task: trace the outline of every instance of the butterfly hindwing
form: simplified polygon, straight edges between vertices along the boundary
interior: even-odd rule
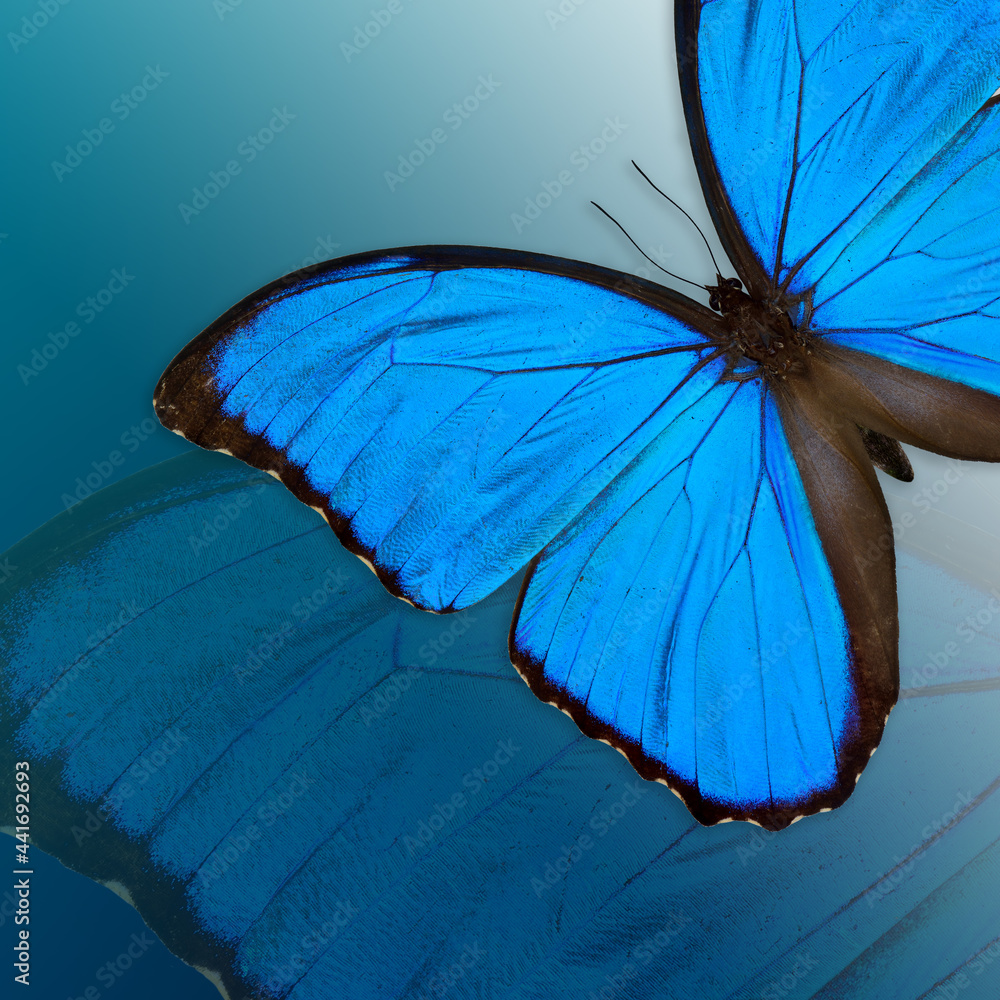
[[[866,530],[888,529],[888,518],[874,478],[845,476],[859,439],[817,434],[812,415],[798,400],[776,396],[758,382],[728,382],[687,409],[642,458],[542,552],[525,583],[511,644],[512,659],[539,694],[570,713],[583,729],[619,747],[644,776],[666,781],[703,823],[735,816],[776,828],[805,813],[839,804],[848,796],[877,742],[896,693],[896,623],[891,554],[881,553],[868,570],[855,566],[849,544],[825,546],[820,535],[856,541],[853,522],[868,520]],[[851,490],[813,518],[809,496],[830,472]],[[793,455],[792,442],[810,459],[805,483]]]
[[[816,284],[813,322],[820,329],[825,353],[861,389],[850,394],[877,398],[895,426],[887,433],[942,454],[978,460],[1000,461],[1000,347],[997,336],[1000,306],[1000,104],[993,101],[972,119],[849,246]]]

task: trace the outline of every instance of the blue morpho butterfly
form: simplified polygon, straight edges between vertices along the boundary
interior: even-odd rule
[[[482,599],[528,563],[509,639],[511,659],[538,696],[568,712],[583,731],[620,749],[643,777],[667,782],[702,824],[737,817],[775,828],[846,800],[880,739],[899,688],[893,530],[874,467],[904,480],[913,475],[899,441],[958,458],[1000,461],[1000,105],[1000,9],[967,0],[937,0],[916,6],[881,0],[677,0],[676,29],[686,118],[702,185],[722,243],[739,276],[708,285],[712,309],[666,288],[592,265],[505,249],[420,247],[363,254],[297,272],[247,297],[191,342],[168,367],[155,392],[161,422],[204,448],[227,452],[277,476],[299,499],[320,511],[346,546],[370,564],[389,591],[433,612],[455,612]]]

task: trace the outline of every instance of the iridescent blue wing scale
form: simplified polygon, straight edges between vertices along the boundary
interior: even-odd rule
[[[1000,11],[971,0],[935,0],[917,5],[881,0],[678,0],[675,9],[680,76],[694,155],[720,237],[742,276],[763,296],[779,288],[804,298],[835,260],[860,269],[883,261],[894,240],[879,213],[903,193],[921,186],[932,201],[951,183],[937,168],[943,148],[963,134],[1000,85],[998,69]],[[952,229],[978,218],[991,208],[956,192]],[[872,252],[861,258],[853,241],[861,235]],[[828,287],[841,290],[847,282],[832,274]],[[910,204],[904,217],[906,227],[917,221]],[[979,156],[994,151],[977,139]],[[882,285],[878,291],[891,296],[894,289]]]
[[[876,516],[836,516],[834,505],[858,511],[860,497],[880,494],[858,439],[862,429],[954,457],[1000,461],[1000,353],[996,322],[1000,312],[1000,187],[995,181],[1000,152],[1000,11],[964,0],[942,0],[917,6],[878,0],[677,0],[676,23],[681,83],[695,159],[721,240],[754,298],[788,312],[799,328],[808,331],[811,355],[806,366],[780,385],[784,428],[852,629],[851,668],[861,704],[885,705],[896,682],[895,601],[877,591],[894,586],[892,535]],[[864,740],[873,752],[882,732],[871,717]],[[821,440],[840,442],[817,463]]]

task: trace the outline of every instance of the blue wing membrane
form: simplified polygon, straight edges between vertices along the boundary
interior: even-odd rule
[[[857,235],[926,170],[933,172],[941,150],[962,133],[1000,86],[1000,11],[969,0],[935,0],[917,5],[881,0],[679,0],[676,6],[681,79],[696,159],[720,232],[762,296],[779,288],[804,295]],[[967,220],[981,214],[979,205],[964,203]]]
[[[1000,10],[964,0],[913,5],[877,0],[712,0],[679,0],[676,10],[681,77],[695,157],[721,237],[743,278],[759,297],[783,299],[799,322],[808,323],[834,364],[852,368],[851,377],[837,385],[843,410],[869,411],[872,429],[947,455],[990,460],[1000,458],[997,436],[1000,355],[995,325],[1000,313],[1000,116],[996,96],[1000,82]],[[890,412],[872,415],[863,398],[883,389],[892,383]],[[874,355],[885,364],[850,359],[842,349]],[[968,413],[964,433],[949,416],[954,410]]]
[[[705,376],[695,377],[717,346],[709,336],[717,318],[696,304],[651,285],[585,265],[509,252],[449,248],[418,248],[349,259],[278,282],[236,307],[197,339],[172,363],[156,391],[156,410],[164,424],[205,447],[226,451],[278,476],[300,499],[321,511],[347,546],[372,564],[389,590],[424,608],[441,611],[463,608],[489,594],[525,564],[657,436],[689,396],[706,391]]]
[[[513,661],[541,695],[567,711],[585,728],[624,750],[641,774],[666,779],[703,823],[725,817],[748,818],[769,824],[844,801],[871,752],[872,727],[878,730],[896,692],[889,690],[879,707],[859,704],[859,684],[847,619],[774,398],[760,383],[729,384],[690,406],[644,455],[542,552],[525,585],[511,647]]]
[[[969,208],[993,165],[998,44],[981,11],[966,3],[932,3],[915,12],[885,3],[681,2],[677,6],[681,72],[696,159],[724,243],[742,277],[760,299],[777,298],[816,333],[815,377],[770,401],[772,449],[798,470],[807,516],[790,522],[790,508],[755,512],[753,538],[785,534],[793,562],[819,544],[836,597],[802,597],[845,640],[833,669],[859,700],[834,700],[845,731],[830,723],[826,765],[809,763],[813,785],[788,771],[765,789],[761,772],[740,774],[733,748],[754,742],[747,728],[708,737],[651,735],[642,720],[617,715],[622,679],[592,679],[585,698],[574,665],[596,640],[594,630],[562,649],[564,677],[546,679],[541,648],[511,649],[530,680],[592,731],[609,735],[648,776],[664,775],[701,819],[738,815],[790,818],[842,800],[880,734],[896,690],[894,575],[891,552],[866,569],[855,556],[889,530],[885,508],[854,425],[960,457],[1000,458],[996,370],[987,332],[996,312],[995,236],[993,204]],[[206,447],[227,451],[275,474],[301,499],[322,511],[347,546],[370,562],[391,591],[431,610],[457,610],[481,599],[553,539],[576,537],[584,524],[617,500],[692,411],[728,412],[716,347],[726,339],[713,315],[680,296],[586,265],[501,251],[419,248],[350,259],[278,282],[237,306],[177,357],[157,390],[157,410],[165,424]],[[710,611],[741,576],[755,584],[751,537],[724,579],[698,578],[711,631],[740,643]],[[650,517],[627,516],[638,549],[661,527],[655,502],[643,498]],[[646,695],[654,729],[673,695],[666,689]],[[960,312],[948,283],[963,280]],[[948,416],[956,406],[968,414],[961,426]],[[845,154],[859,161],[845,173],[838,164]],[[700,639],[687,639],[689,650],[702,657]],[[792,722],[785,744],[802,737]],[[819,730],[803,718],[808,740]],[[766,712],[763,676],[756,686]]]
[[[830,343],[877,356],[891,363],[991,393],[1000,395],[1000,343],[997,336],[1000,303],[1000,107],[994,99],[977,114],[833,260],[818,267],[808,260],[802,272],[815,273],[813,321]]]

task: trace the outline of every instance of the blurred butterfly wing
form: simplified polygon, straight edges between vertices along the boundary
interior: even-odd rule
[[[807,400],[779,395],[755,382],[725,383],[689,409],[567,529],[543,551],[526,580],[511,644],[512,659],[540,695],[570,713],[583,729],[621,749],[644,777],[666,780],[703,824],[726,818],[751,819],[769,828],[782,828],[798,816],[838,805],[849,795],[878,740],[896,694],[896,604],[891,559],[855,562],[855,546],[864,538],[892,532],[871,466],[859,460],[858,443],[824,427]],[[840,486],[829,496],[828,479]]]
[[[647,446],[693,394],[703,393],[714,378],[700,372],[714,345],[706,335],[718,321],[707,309],[658,287],[588,265],[510,252],[469,248],[419,248],[347,259],[276,282],[238,305],[188,346],[166,371],[156,391],[155,409],[165,425],[206,448],[225,451],[279,477],[299,499],[321,511],[347,546],[372,564],[387,588],[421,607],[441,611],[467,607],[496,589],[558,533]]]
[[[998,703],[997,616],[954,659],[925,660],[952,643],[962,618],[997,604],[989,593],[999,561],[997,539],[932,510],[906,538],[933,551],[929,564],[903,552],[902,610],[910,689],[858,795],[842,809],[770,837],[742,823],[700,829],[676,800],[636,778],[628,764],[533,697],[508,663],[505,642],[514,592],[508,586],[467,613],[443,619],[420,613],[393,599],[336,541],[326,525],[269,478],[221,456],[192,452],[100,491],[3,554],[19,571],[0,591],[0,765],[31,758],[32,844],[127,896],[169,947],[239,999],[267,996],[302,1000],[437,995],[463,970],[449,995],[511,1000],[601,992],[624,978],[634,996],[777,996],[793,977],[801,995],[870,998],[918,996],[964,971],[984,996],[998,996],[997,924],[1000,782],[991,742]],[[961,585],[939,567],[941,559],[983,566],[988,581]],[[14,797],[0,795],[0,829],[15,825]]]
[[[678,49],[689,129],[700,176],[721,237],[737,269],[760,296],[784,296],[798,321],[807,321],[817,336],[811,391],[822,396],[828,411],[894,438],[955,457],[1000,460],[1000,358],[995,323],[1000,314],[1000,112],[995,95],[1000,82],[1000,10],[969,1],[916,6],[873,0],[850,2],[763,0],[679,0],[676,8]]]

